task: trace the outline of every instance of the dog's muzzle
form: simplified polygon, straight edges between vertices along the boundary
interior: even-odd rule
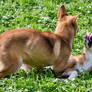
[[[87,33],[85,36],[84,43],[86,47],[91,48],[92,46],[92,34],[91,33]]]

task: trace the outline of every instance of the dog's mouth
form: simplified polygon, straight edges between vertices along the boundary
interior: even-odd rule
[[[92,33],[87,33],[85,36],[84,43],[87,48],[91,48],[92,46]]]

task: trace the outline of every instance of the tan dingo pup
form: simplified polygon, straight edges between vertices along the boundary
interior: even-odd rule
[[[37,68],[41,68],[47,66],[53,65],[54,67],[54,71],[57,73],[62,72],[63,67],[65,67],[67,62],[70,55],[71,50],[74,38],[75,35],[78,30],[78,26],[76,20],[79,15],[73,16],[68,16],[68,15],[65,9],[64,5],[62,5],[58,13],[58,22],[57,27],[55,33],[47,32],[43,32],[32,29],[23,28],[21,29],[16,29],[4,32],[4,33],[0,35],[0,78],[5,77],[3,76],[9,75],[15,72],[22,64],[23,63],[30,65],[33,67]]]

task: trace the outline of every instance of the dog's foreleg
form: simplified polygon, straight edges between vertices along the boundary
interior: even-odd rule
[[[76,77],[78,77],[78,71],[74,70],[76,71],[69,72],[70,74],[69,78],[67,79],[71,80],[75,80]]]
[[[64,78],[61,77],[61,81],[63,82],[67,82],[69,80],[75,80],[76,77],[78,77],[78,72],[76,71],[69,71],[71,72],[67,72],[62,76],[69,76],[68,79]]]

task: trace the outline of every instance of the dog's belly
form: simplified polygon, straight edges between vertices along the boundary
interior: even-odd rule
[[[56,59],[54,55],[47,49],[45,48],[46,49],[42,48],[36,48],[30,51],[30,53],[29,58],[28,56],[25,60],[24,58],[24,63],[28,64],[34,67],[44,67],[50,65],[52,65]]]
[[[29,60],[24,60],[24,63],[31,65],[33,67],[43,67],[48,66],[53,64],[54,62],[53,58],[49,57],[39,56],[31,56]]]
[[[36,41],[32,41],[29,45],[29,49],[28,47],[26,53],[27,53],[29,57],[28,56],[25,60],[24,58],[24,63],[27,63],[34,67],[42,67],[50,65],[52,65],[56,59],[56,58],[53,52],[53,48],[49,46],[49,45],[43,38],[39,38],[39,41],[36,37],[34,40]]]

